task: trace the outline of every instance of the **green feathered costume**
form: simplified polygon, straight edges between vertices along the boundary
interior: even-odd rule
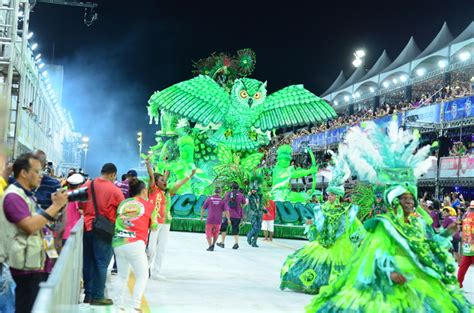
[[[446,230],[436,235],[430,226],[432,221],[428,214],[417,205],[416,179],[427,170],[432,160],[427,157],[429,147],[420,149],[414,153],[418,146],[418,135],[398,129],[398,125],[393,121],[388,128],[388,134],[371,122],[365,129],[351,128],[346,137],[346,143],[339,146],[339,153],[346,158],[359,178],[374,184],[385,185],[384,199],[389,209],[387,213],[368,220],[365,225],[368,232],[361,246],[349,262],[350,264],[332,284],[323,288],[320,292],[306,308],[306,312],[411,312],[415,313],[432,312],[473,312],[473,308],[459,288],[455,277],[456,265],[448,250],[450,245],[450,236]],[[413,195],[415,202],[415,211],[406,217],[400,204],[399,197],[407,193]],[[396,273],[402,275],[407,281],[402,284],[395,283],[391,276]]]
[[[307,226],[306,232],[310,242],[303,247],[287,257],[281,271],[281,289],[289,288],[295,291],[311,294],[317,294],[320,288],[332,282],[345,267],[354,250],[363,230],[362,224],[358,221],[357,216],[358,206],[340,203],[339,198],[344,196],[344,182],[350,175],[349,168],[345,162],[335,159],[335,165],[332,169],[332,178],[327,192],[338,196],[334,202],[327,201],[322,205],[317,205],[313,208],[314,216],[312,224]]]

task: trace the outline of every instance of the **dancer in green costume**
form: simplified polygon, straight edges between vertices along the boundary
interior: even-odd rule
[[[355,249],[363,228],[356,216],[358,209],[356,205],[340,203],[340,199],[344,196],[344,183],[351,174],[345,161],[334,158],[335,165],[331,170],[332,177],[327,190],[329,200],[322,205],[316,204],[313,209],[314,213],[314,218],[308,221],[306,232],[310,242],[303,247],[287,257],[281,271],[281,289],[289,288],[295,291],[311,294],[317,294],[320,288],[332,282],[344,268]]]
[[[454,260],[448,251],[450,234],[455,230],[447,229],[435,234],[430,226],[432,221],[428,214],[418,206],[416,179],[429,168],[432,160],[428,158],[429,146],[417,150],[419,135],[398,129],[397,122],[392,122],[388,128],[388,134],[371,122],[364,130],[353,128],[346,135],[346,144],[340,145],[339,152],[351,165],[359,179],[378,185],[385,184],[384,199],[388,206],[388,212],[377,216],[367,221],[365,225],[368,232],[361,246],[349,262],[350,264],[331,285],[321,288],[320,292],[306,308],[306,312],[411,312],[415,313],[432,312],[473,312],[473,308],[464,296],[457,283],[455,273],[456,269]]]

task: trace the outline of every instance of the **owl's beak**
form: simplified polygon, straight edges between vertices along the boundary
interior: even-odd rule
[[[253,104],[253,98],[249,98],[248,100],[248,104],[251,105]]]

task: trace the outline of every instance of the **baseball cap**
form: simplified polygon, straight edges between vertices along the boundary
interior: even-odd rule
[[[126,175],[128,176],[126,177],[136,177],[138,176],[137,171],[132,169],[133,170],[129,170]]]

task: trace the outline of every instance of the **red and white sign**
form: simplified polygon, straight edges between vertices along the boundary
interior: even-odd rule
[[[440,165],[440,178],[455,178],[459,177],[464,178],[474,177],[474,157],[470,156],[466,156],[462,157],[447,157],[441,158]]]

